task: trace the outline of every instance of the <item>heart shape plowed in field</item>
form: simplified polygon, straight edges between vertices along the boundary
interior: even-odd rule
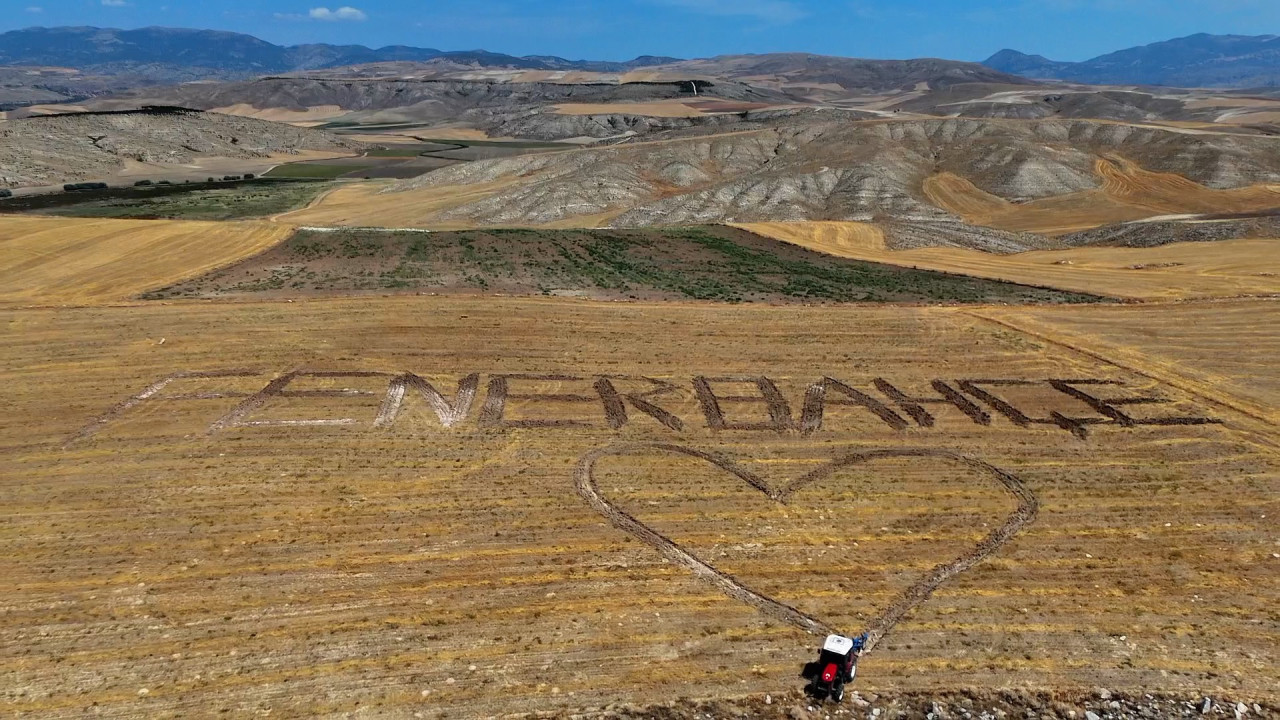
[[[799,498],[828,501],[817,510],[828,541],[841,543],[832,557],[849,561],[856,567],[860,556],[874,556],[855,541],[855,532],[841,516],[844,509],[853,514],[848,489],[842,493],[834,486],[837,473],[885,460],[941,460],[985,481],[983,491],[994,490],[1015,505],[999,525],[975,543],[955,552],[953,543],[942,545],[940,557],[948,557],[908,586],[897,589],[867,624],[868,653],[904,616],[930,597],[941,585],[993,554],[1036,517],[1039,501],[1018,477],[974,457],[946,450],[894,448],[846,451],[785,484],[774,485],[750,469],[722,455],[674,444],[621,444],[594,450],[581,458],[575,471],[576,488],[582,497],[615,526],[658,550],[665,558],[689,568],[697,578],[714,586],[730,597],[753,606],[765,614],[813,634],[850,633],[854,628],[835,629],[825,621],[777,598],[783,587],[771,591],[751,586],[739,577],[751,568],[751,561],[715,558],[718,567],[657,528],[657,524],[636,519],[642,510],[618,498],[626,491],[602,491],[598,466],[601,460],[626,457],[633,460],[622,472],[633,470],[638,458],[695,463],[678,471],[686,474],[679,478],[664,478],[680,486],[667,496],[692,496],[692,501],[717,495],[723,500],[718,507],[741,517],[750,511],[750,498],[762,499],[773,506],[774,515],[764,515],[770,523],[788,522],[792,515],[786,510],[800,510]],[[797,579],[811,582],[824,574],[813,571],[810,557],[802,564],[791,558],[786,565],[801,565],[800,575],[790,577],[785,587],[795,588]],[[856,590],[819,593],[835,597],[822,602],[846,606],[863,601]],[[904,520],[950,519],[949,509],[930,508],[924,513],[908,513]],[[885,572],[899,578],[902,574],[893,564],[905,565],[900,559],[887,563]],[[694,525],[703,525],[704,510],[694,510]],[[669,467],[653,470],[656,478],[671,473]],[[700,526],[703,535],[716,529]],[[806,492],[822,489],[828,493]]]

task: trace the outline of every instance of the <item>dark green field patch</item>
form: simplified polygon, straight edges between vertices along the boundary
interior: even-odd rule
[[[424,144],[409,145],[389,145],[384,148],[372,149],[364,153],[366,157],[389,158],[397,158],[416,157],[428,152],[443,149],[449,149],[457,145],[448,145]]]
[[[703,300],[730,302],[869,302],[1028,303],[1097,302],[1104,298],[983,279],[837,258],[726,226],[605,230],[496,229],[450,232],[416,232],[343,229],[332,231],[298,231],[289,240],[254,258],[154,293],[148,297],[209,297],[263,293],[279,295],[347,294],[385,291],[494,292],[517,295],[560,295],[606,299]]]
[[[34,197],[29,200],[43,200],[25,211],[39,214],[78,217],[151,219],[211,220],[236,220],[271,216],[303,207],[334,184],[325,182],[269,180],[222,184],[179,185],[118,189],[90,195],[62,194]]]
[[[325,179],[333,179],[343,175],[354,173],[374,167],[374,164],[346,164],[290,163],[275,167],[266,173],[264,177],[279,178]]]
[[[575,149],[581,146],[572,143],[543,141],[517,140],[506,141],[502,140],[478,140],[464,139],[454,140],[425,138],[418,138],[424,142],[442,145],[452,144],[467,147],[485,147],[515,149],[558,150],[566,150]]]

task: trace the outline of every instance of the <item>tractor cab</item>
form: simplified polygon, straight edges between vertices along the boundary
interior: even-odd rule
[[[810,681],[808,693],[820,701],[829,698],[835,702],[841,702],[844,696],[845,685],[853,680],[856,674],[856,664],[866,644],[866,634],[853,638],[832,634],[825,639],[817,662],[807,665],[805,675]]]

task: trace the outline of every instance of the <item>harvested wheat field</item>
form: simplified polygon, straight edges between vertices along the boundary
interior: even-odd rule
[[[1208,303],[1180,306],[1175,313],[1178,322],[1151,323],[1151,309],[1138,307],[1090,308],[1089,312],[1024,312],[1019,309],[984,310],[981,314],[1039,338],[1104,355],[1142,373],[1225,404],[1245,414],[1280,426],[1280,376],[1275,359],[1280,357],[1280,334],[1272,328],[1280,318],[1280,307],[1274,299],[1253,302]]]
[[[730,223],[731,227],[738,227],[765,236],[793,243],[814,251],[840,256],[859,251],[887,251],[884,234],[880,228],[871,223],[828,221],[809,222]]]
[[[1280,185],[1267,184],[1227,190],[1209,189],[1177,174],[1149,172],[1118,155],[1095,160],[1095,171],[1103,183],[1100,189],[1049,197],[1022,203],[1012,203],[977,187],[969,180],[950,173],[939,174],[926,179],[923,188],[926,197],[937,206],[960,216],[970,223],[1004,230],[1059,235],[1100,226],[1169,214],[1192,213],[1254,212],[1272,209],[1280,203]]]
[[[0,670],[8,709],[17,717],[244,715],[463,717],[594,712],[609,705],[740,698],[797,701],[798,673],[826,631],[872,633],[856,686],[865,694],[957,693],[1007,698],[1012,691],[1081,698],[1101,686],[1129,696],[1227,697],[1276,708],[1279,578],[1274,519],[1280,511],[1280,301],[1226,299],[1127,305],[807,306],[420,295],[139,302],[137,295],[250,266],[267,271],[329,246],[368,254],[352,277],[380,273],[383,248],[357,231],[292,234],[291,225],[6,217],[2,229],[0,380],[13,423],[0,425],[6,601],[0,628]],[[944,269],[993,276],[1108,295],[1166,298],[1264,294],[1275,260],[1268,240],[1072,250],[1073,264],[944,250],[890,251],[872,224],[766,224],[745,228],[833,255]],[[466,275],[496,272],[490,245],[505,237],[539,259],[560,234],[511,231],[388,238],[405,257],[472,257]],[[577,261],[585,277],[602,277],[598,266]],[[713,242],[742,263],[741,247]],[[777,253],[790,273],[800,258]]]
[[[49,717],[232,714],[466,717],[750,695],[793,692],[823,630],[874,631],[875,648],[861,663],[857,688],[865,693],[1007,688],[1228,695],[1275,706],[1277,679],[1275,534],[1280,478],[1275,404],[1276,303],[1267,301],[1099,308],[783,307],[402,296],[286,302],[139,304],[122,307],[0,310],[4,403],[21,422],[0,426],[7,591],[0,646],[7,707],[13,715]],[[1233,341],[1251,349],[1224,358]]]
[[[385,192],[392,184],[374,181],[355,183],[340,188],[319,198],[312,206],[279,217],[284,220],[301,225],[418,228],[437,230],[470,229],[484,224],[462,218],[453,217],[441,218],[449,211],[493,196],[508,188],[529,182],[529,178],[513,177],[485,183],[433,187],[428,190]],[[623,209],[612,209],[605,212],[573,215],[567,218],[536,225],[540,227],[585,228],[604,226],[621,213]]]
[[[442,230],[468,228],[472,223],[458,222],[433,223],[432,219],[443,211],[488,197],[517,180],[504,180],[499,182],[433,188],[429,194],[420,192],[406,198],[406,193],[390,193],[382,192],[391,184],[384,182],[364,182],[347,185],[323,196],[312,206],[279,217],[296,224],[401,227],[420,227],[426,225]]]
[[[254,118],[278,122],[308,126],[320,125],[335,118],[340,117],[350,112],[337,105],[322,105],[298,109],[273,107],[259,108],[247,103],[240,103],[234,105],[210,109],[210,112]]]
[[[938,248],[891,250],[876,242],[877,228],[862,223],[754,223],[733,225],[752,232],[838,256],[1076,291],[1147,300],[1280,295],[1280,238],[1260,238],[1171,244],[1150,248],[1088,247],[1001,255],[966,249]]]
[[[265,223],[233,223],[26,217],[6,215],[0,225],[0,304],[87,304],[125,300],[145,290],[197,276],[257,253],[287,238],[292,228]]]

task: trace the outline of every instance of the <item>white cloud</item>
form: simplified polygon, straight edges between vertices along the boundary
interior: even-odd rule
[[[808,13],[794,3],[787,0],[653,0],[661,4],[675,7],[702,14],[720,16],[747,16],[771,23],[789,23],[806,17]]]
[[[101,4],[106,7],[125,7],[131,4],[125,0],[101,0]]]
[[[26,8],[26,12],[31,13],[43,13],[43,8],[39,6],[30,6]]]
[[[316,20],[335,21],[366,21],[368,17],[366,13],[356,8],[348,6],[344,6],[333,10],[323,7],[312,8],[309,13],[309,17]]]

